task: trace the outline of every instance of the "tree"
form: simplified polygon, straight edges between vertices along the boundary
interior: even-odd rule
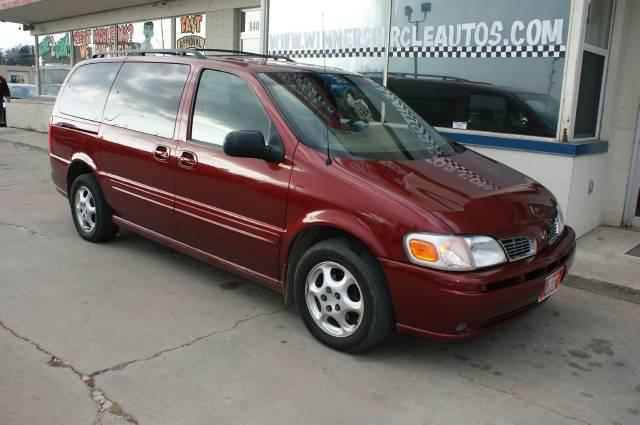
[[[34,48],[32,45],[18,45],[8,49],[0,49],[0,64],[7,65],[32,66],[35,65]]]

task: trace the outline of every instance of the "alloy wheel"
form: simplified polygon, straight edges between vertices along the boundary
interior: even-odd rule
[[[365,305],[361,289],[355,277],[343,266],[334,262],[322,262],[311,269],[306,279],[305,296],[308,310],[315,323],[325,332],[336,337],[347,337],[354,334],[360,326],[363,318]]]

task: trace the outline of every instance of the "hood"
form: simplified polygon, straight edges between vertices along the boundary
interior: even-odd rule
[[[499,238],[524,235],[537,235],[549,228],[556,216],[556,201],[548,190],[532,179],[513,169],[470,150],[466,150],[453,156],[411,161],[375,161],[338,158],[337,162],[348,171],[356,174],[407,199],[443,221],[455,234],[487,235]]]

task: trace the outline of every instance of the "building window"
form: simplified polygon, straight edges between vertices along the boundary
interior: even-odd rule
[[[188,15],[175,18],[176,34],[176,48],[205,48],[206,42],[206,16],[203,14],[198,14],[196,15]]]
[[[353,0],[332,8],[330,3],[290,0],[270,0],[269,23],[269,51],[316,64],[339,67],[366,74],[378,82],[386,81],[388,86],[430,123],[458,132],[479,131],[542,137],[553,140],[557,137],[570,16],[571,0],[540,0],[533,2],[506,0],[461,0],[454,2],[447,0]],[[468,114],[468,105],[478,100],[469,98],[470,93],[480,91],[491,97],[481,113]],[[503,100],[503,110],[500,116],[492,110],[494,97]],[[391,9],[391,24],[389,28],[389,5]],[[390,57],[385,69],[385,55]],[[299,18],[300,12],[304,14],[304,21]]]
[[[171,19],[163,19],[161,20],[150,20],[138,22],[122,24],[116,26],[117,30],[116,41],[117,39],[117,50],[159,49],[167,48],[171,48],[173,38],[171,28]]]
[[[240,50],[255,53],[261,53],[260,38],[260,29],[261,9],[247,9],[241,11],[241,30],[239,44]]]
[[[602,95],[608,61],[608,52],[612,17],[614,6],[614,0],[591,0],[588,8],[586,29],[581,69],[579,90],[575,121],[574,138],[593,138],[598,137],[603,99]]]
[[[56,96],[71,67],[71,34],[67,33],[50,34],[39,37],[37,49],[39,72],[38,78],[40,90],[40,94],[46,96]]]
[[[76,31],[72,32],[73,46],[73,52],[74,64],[91,58],[93,54],[114,50],[115,42],[115,26],[105,26],[95,28]]]
[[[515,2],[511,0],[459,1],[454,4],[446,0],[392,0],[392,19],[390,33],[390,54],[388,79],[396,84],[401,80],[414,80],[415,92],[406,101],[416,104],[416,97],[422,97],[421,104],[428,104],[437,101],[444,90],[461,93],[458,102],[469,106],[467,111],[452,106],[445,122],[441,113],[433,108],[421,108],[421,114],[428,122],[457,131],[472,131],[556,138],[560,111],[558,106],[561,99],[571,0],[541,0],[534,2]]]

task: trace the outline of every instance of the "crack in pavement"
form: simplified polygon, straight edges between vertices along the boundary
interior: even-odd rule
[[[186,343],[162,350],[150,356],[123,362],[113,366],[93,372],[88,376],[93,379],[97,376],[110,372],[122,370],[133,364],[149,361],[159,357],[167,353],[179,350],[190,346],[208,338],[234,331],[240,324],[253,320],[257,318],[265,317],[279,313],[287,310],[290,307],[284,307],[270,312],[258,314],[241,319],[228,328],[216,331],[210,333],[196,338]]]
[[[576,422],[578,422],[587,425],[594,425],[589,422],[579,418],[568,415],[556,410],[539,404],[531,401],[520,396],[515,393],[496,387],[486,384],[478,380],[468,376],[458,371],[458,376],[464,379],[480,386],[484,388],[492,390],[509,396],[515,399],[523,402],[528,405],[539,408],[554,414]]]
[[[33,346],[40,352],[50,357],[47,363],[50,367],[65,368],[71,370],[83,383],[88,388],[90,397],[97,405],[96,419],[94,420],[93,425],[98,425],[102,423],[102,417],[106,411],[113,415],[119,417],[132,424],[139,425],[139,422],[132,416],[123,410],[119,404],[108,398],[102,390],[95,387],[95,382],[92,377],[84,374],[72,365],[56,356],[49,351],[30,339],[19,334],[0,320],[0,326],[15,337]]]
[[[9,227],[15,228],[28,233],[29,234],[37,237],[47,241],[52,241],[48,237],[41,233],[27,227],[23,225],[16,224],[3,221],[0,221],[0,225],[3,225]]]
[[[118,403],[108,398],[103,390],[96,387],[95,382],[95,377],[109,372],[122,370],[132,364],[136,363],[145,362],[159,357],[164,354],[185,348],[211,337],[231,332],[244,323],[258,318],[270,316],[287,310],[289,307],[286,306],[270,312],[258,314],[241,319],[228,328],[212,332],[206,335],[198,337],[186,343],[177,346],[162,350],[148,357],[123,362],[109,368],[104,369],[88,374],[83,373],[69,363],[56,356],[35,342],[26,337],[22,336],[6,325],[0,319],[0,326],[17,338],[33,346],[39,351],[50,357],[47,363],[50,367],[68,368],[87,386],[91,399],[98,405],[96,419],[92,425],[101,425],[103,415],[106,411],[113,415],[121,418],[135,425],[139,425],[139,422],[131,415],[124,411]]]

